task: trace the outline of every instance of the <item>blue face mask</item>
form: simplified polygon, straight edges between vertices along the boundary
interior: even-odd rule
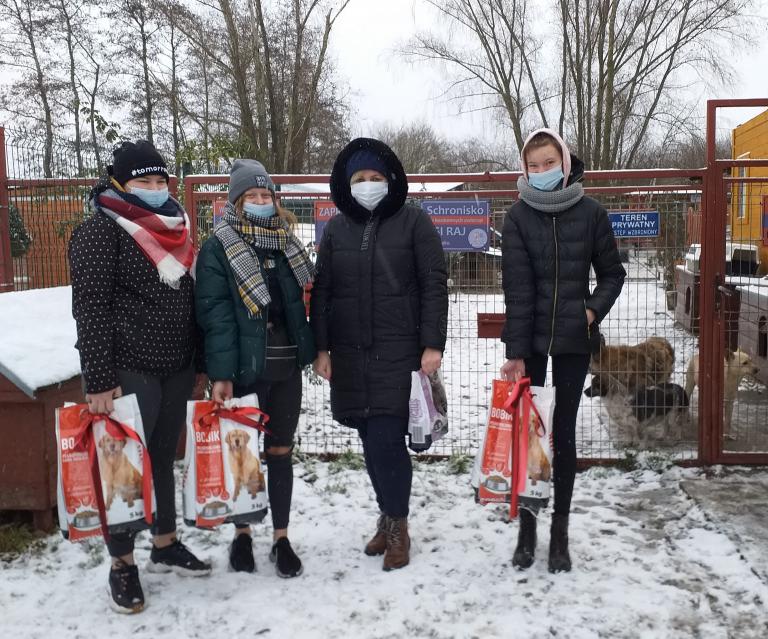
[[[160,190],[146,189],[135,187],[131,187],[130,193],[136,196],[149,206],[153,208],[158,208],[164,205],[169,198],[169,190],[166,188]]]
[[[538,173],[528,173],[528,182],[530,186],[538,190],[545,191],[553,191],[564,179],[564,175],[562,169],[562,165],[559,165],[547,171]]]
[[[274,203],[262,204],[258,204],[247,202],[243,203],[243,213],[247,219],[255,220],[261,218],[261,219],[271,217],[275,214],[275,207]]]

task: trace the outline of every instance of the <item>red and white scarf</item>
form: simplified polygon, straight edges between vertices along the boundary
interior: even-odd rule
[[[128,232],[148,259],[156,266],[161,281],[174,289],[179,289],[181,278],[192,269],[194,258],[194,250],[190,232],[190,220],[179,204],[178,207],[183,216],[164,216],[126,202],[116,190],[108,189],[98,196],[98,207],[122,228]]]

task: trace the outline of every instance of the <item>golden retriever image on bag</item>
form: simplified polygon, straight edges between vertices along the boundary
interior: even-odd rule
[[[101,480],[106,484],[105,508],[109,510],[116,495],[125,501],[129,507],[133,508],[135,500],[142,499],[142,476],[128,459],[124,452],[126,440],[113,437],[107,433],[102,436],[98,444],[100,463]]]
[[[601,337],[600,353],[591,356],[590,372],[601,377],[606,376],[625,389],[626,394],[632,394],[643,388],[669,382],[673,371],[675,360],[674,350],[669,341],[661,337],[653,336],[633,346],[623,345],[607,345]],[[608,388],[604,380],[598,379],[597,386]]]
[[[532,412],[530,416],[529,425],[527,463],[527,472],[533,486],[539,481],[550,481],[552,473],[551,464],[540,442],[539,433],[539,429],[543,430],[543,426],[537,416]]]
[[[228,433],[225,440],[229,450],[229,463],[235,484],[232,499],[236,501],[243,485],[250,495],[255,498],[259,492],[263,491],[265,486],[260,461],[250,450],[247,445],[251,435],[241,429],[235,429]]]

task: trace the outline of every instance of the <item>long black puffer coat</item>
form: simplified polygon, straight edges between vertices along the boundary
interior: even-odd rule
[[[331,189],[334,202],[342,214],[332,219],[325,228],[318,255],[317,274],[312,291],[310,316],[317,349],[331,351],[331,403],[334,418],[344,424],[349,418],[382,415],[407,416],[412,372],[419,369],[422,352],[427,347],[444,351],[446,341],[448,304],[446,267],[441,240],[428,215],[419,206],[405,205],[408,187],[405,173],[399,159],[386,145],[376,140],[361,138],[350,143],[337,158],[331,177]],[[358,204],[351,195],[345,167],[352,154],[363,147],[376,152],[388,168],[389,193],[372,213]]]
[[[593,310],[598,324],[609,311],[621,291],[626,273],[621,263],[607,212],[599,203],[585,195],[577,204],[557,213],[542,213],[521,200],[514,204],[507,213],[504,221],[502,246],[503,280],[506,308],[506,320],[502,336],[508,359],[526,358],[533,355],[586,354],[590,352],[590,329],[586,315],[587,308]],[[589,283],[590,265],[594,268],[598,286],[590,292]]]

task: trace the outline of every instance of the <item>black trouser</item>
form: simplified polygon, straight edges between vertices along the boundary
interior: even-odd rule
[[[560,514],[569,514],[575,478],[577,456],[576,452],[575,429],[578,410],[591,357],[587,354],[565,354],[552,357],[553,383],[555,390],[555,404],[553,430],[554,456],[554,512]],[[541,386],[545,384],[548,360],[547,356],[535,355],[525,360],[526,372],[534,386]]]
[[[117,375],[123,395],[136,394],[151,462],[156,504],[156,514],[151,529],[152,535],[161,535],[174,532],[176,528],[175,487],[173,467],[179,438],[186,416],[186,403],[190,397],[194,381],[194,370],[190,368],[162,378],[134,372],[118,370]],[[111,534],[107,546],[111,556],[120,557],[131,553],[134,548],[135,532]]]
[[[351,420],[351,424],[358,430],[362,442],[366,466],[381,512],[390,517],[396,518],[407,517],[409,513],[409,504],[412,481],[412,467],[411,458],[407,450],[405,437],[407,433],[408,419],[403,417],[384,415]]]
[[[292,447],[300,413],[302,393],[302,370],[295,366],[287,379],[280,381],[260,381],[246,387],[234,386],[234,396],[239,397],[254,393],[258,396],[260,409],[271,417],[266,425],[272,434],[264,436],[264,446],[267,465],[267,487],[273,525],[274,530],[287,529],[289,522],[293,483],[293,466],[291,453],[283,455],[275,455],[268,453],[271,447]]]

